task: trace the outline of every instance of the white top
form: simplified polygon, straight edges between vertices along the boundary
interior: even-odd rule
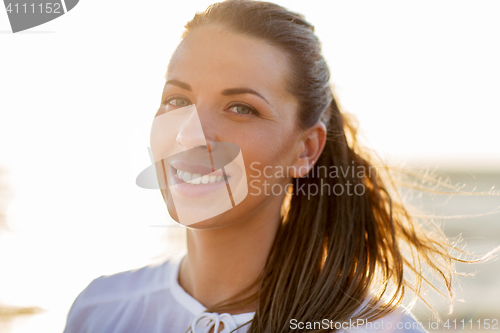
[[[195,323],[193,327],[193,333],[208,333],[212,327],[225,326],[221,333],[228,333],[237,327],[244,324],[253,318],[254,312],[235,315],[211,313],[204,313],[206,308],[186,292],[178,283],[178,272],[181,260],[186,253],[181,253],[162,263],[94,279],[80,294],[74,302],[69,312],[64,333],[123,333],[127,332],[170,333],[184,333]],[[418,328],[418,324],[412,316],[401,311],[397,311],[364,326],[355,326],[348,327],[348,323],[344,323],[344,330],[339,332],[350,332],[355,331],[360,333],[387,332],[401,332],[416,333],[426,332],[422,327]],[[302,331],[315,323],[290,322],[290,332]],[[249,324],[240,328],[232,333],[244,333],[248,330]],[[323,324],[327,325],[326,320]]]

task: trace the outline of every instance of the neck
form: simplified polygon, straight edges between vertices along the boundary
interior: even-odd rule
[[[250,216],[236,223],[214,229],[187,229],[187,254],[181,264],[179,274],[179,283],[184,289],[188,293],[205,307],[209,307],[232,297],[249,286],[256,280],[263,269],[270,252],[280,221],[279,209],[276,209],[276,204],[269,204]],[[252,312],[256,310],[256,302],[241,309],[235,309],[232,314],[244,312]],[[259,290],[257,286],[243,296],[247,297]]]

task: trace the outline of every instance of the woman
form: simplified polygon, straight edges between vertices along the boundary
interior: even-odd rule
[[[384,168],[375,168],[374,155],[358,146],[354,127],[340,111],[330,87],[330,75],[312,26],[301,16],[272,3],[229,0],[211,6],[191,20],[169,64],[161,105],[153,123],[151,143],[162,194],[172,217],[187,228],[187,253],[157,265],[95,279],[76,299],[70,311],[65,332],[263,332],[392,331],[425,332],[424,328],[399,306],[409,289],[419,295],[422,282],[421,267],[426,266],[441,277],[450,292],[453,259],[443,235],[423,231],[402,205],[394,185]],[[248,187],[236,189],[242,180]]]

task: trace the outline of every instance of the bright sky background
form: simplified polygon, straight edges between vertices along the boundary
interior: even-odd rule
[[[6,180],[14,197],[8,211],[10,232],[0,235],[0,301],[22,305],[39,305],[49,310],[48,315],[17,327],[17,332],[33,331],[34,321],[52,331],[62,331],[66,312],[76,295],[95,277],[147,264],[155,255],[173,250],[177,245],[165,241],[165,229],[148,226],[170,223],[159,192],[140,189],[135,184],[135,177],[150,163],[147,151],[149,126],[158,107],[168,60],[178,42],[185,23],[198,11],[204,10],[212,1],[111,1],[83,0],[71,11],[62,17],[23,33],[11,34],[6,12],[0,9],[0,166],[8,171]],[[356,114],[370,145],[388,158],[420,165],[496,169],[500,168],[499,124],[500,120],[500,1],[488,1],[294,1],[275,1],[304,15],[313,23],[322,42],[339,100],[344,109]],[[183,230],[170,228],[172,235]]]

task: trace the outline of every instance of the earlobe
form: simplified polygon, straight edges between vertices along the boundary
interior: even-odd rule
[[[290,176],[294,178],[301,178],[305,176],[309,172],[312,167],[313,166],[309,163],[307,158],[301,158],[292,166],[294,167],[290,169]]]

